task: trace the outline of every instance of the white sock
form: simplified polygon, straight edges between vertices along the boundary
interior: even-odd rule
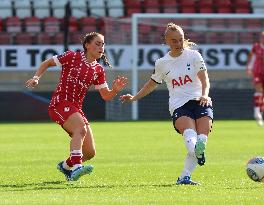
[[[192,154],[188,153],[186,157],[185,162],[184,168],[180,176],[180,180],[181,179],[185,176],[191,176],[192,171],[193,172],[197,165],[198,164],[197,161],[196,157]]]
[[[202,141],[206,143],[207,143],[208,137],[207,135],[203,134],[199,134],[197,137],[197,139]]]
[[[194,151],[195,145],[197,141],[197,133],[192,129],[186,129],[185,131],[184,129],[183,136],[184,139],[186,148],[188,152],[188,153],[193,154],[194,154]]]
[[[197,164],[197,159],[194,152],[195,147],[197,140],[197,133],[192,129],[186,129],[185,131],[184,129],[183,136],[184,140],[187,151],[187,156],[186,156],[184,168],[180,176],[180,179],[184,177],[185,176],[190,176],[194,169],[196,168]]]
[[[258,106],[259,107],[254,107],[254,112],[259,113],[260,113],[260,107]]]
[[[261,113],[259,105],[258,107],[254,107],[254,118],[259,118],[260,115],[261,117]]]

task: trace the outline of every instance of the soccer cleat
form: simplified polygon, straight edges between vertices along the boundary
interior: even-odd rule
[[[205,164],[205,145],[206,145],[204,141],[200,140],[198,140],[195,146],[195,154],[198,161],[198,164],[201,166]]]
[[[69,179],[71,181],[77,181],[80,177],[84,175],[89,174],[93,171],[93,166],[91,165],[87,165],[89,166],[81,166],[77,168],[71,172],[71,175]]]
[[[197,182],[192,181],[190,176],[184,176],[182,179],[178,178],[176,184],[177,185],[201,185]]]
[[[68,170],[64,168],[63,167],[63,161],[62,161],[57,165],[57,169],[65,175],[67,181],[68,180],[69,180],[71,176],[71,172],[73,171],[69,170]]]

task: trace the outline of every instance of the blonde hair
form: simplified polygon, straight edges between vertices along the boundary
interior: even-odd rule
[[[192,47],[197,45],[193,42],[189,41],[189,39],[185,39],[184,36],[184,32],[182,28],[178,25],[175,24],[171,22],[169,23],[168,23],[164,34],[165,40],[166,38],[166,36],[169,31],[180,31],[178,32],[182,33],[184,41],[183,39],[183,48],[192,48]]]

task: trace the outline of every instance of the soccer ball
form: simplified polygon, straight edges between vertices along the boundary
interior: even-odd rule
[[[254,181],[259,182],[264,182],[264,157],[263,157],[258,156],[251,159],[250,159],[247,163],[246,169],[248,177]]]

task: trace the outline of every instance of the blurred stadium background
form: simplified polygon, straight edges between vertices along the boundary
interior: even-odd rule
[[[86,32],[96,31],[104,34],[106,42],[106,51],[114,70],[107,69],[107,75],[109,84],[116,75],[123,74],[131,79],[131,17],[133,13],[161,13],[194,14],[200,15],[211,14],[216,18],[196,19],[192,18],[152,20],[139,22],[139,30],[138,37],[140,49],[138,60],[139,65],[138,86],[141,87],[150,76],[154,67],[153,63],[161,54],[161,50],[166,49],[161,38],[167,22],[173,21],[184,28],[187,38],[197,43],[207,63],[211,82],[211,96],[214,101],[215,119],[253,119],[252,109],[252,99],[253,89],[250,77],[246,75],[245,68],[247,57],[253,43],[258,41],[260,32],[264,30],[264,0],[74,0],[70,1],[64,0],[51,1],[47,0],[0,0],[0,121],[24,121],[49,120],[47,109],[50,97],[59,79],[59,68],[52,68],[41,78],[39,86],[33,91],[29,91],[24,88],[24,82],[33,75],[41,61],[56,54],[63,52],[65,48],[76,50],[81,48],[81,38]],[[120,105],[117,97],[114,101],[105,103],[100,97],[99,93],[91,87],[84,104],[84,110],[90,120],[131,120],[131,104]],[[169,119],[169,115],[167,102],[168,94],[164,84],[154,92],[145,98],[139,101],[139,120],[149,119],[153,120]],[[226,14],[241,15],[248,14],[253,18],[223,18]],[[123,92],[131,92],[131,85]]]

